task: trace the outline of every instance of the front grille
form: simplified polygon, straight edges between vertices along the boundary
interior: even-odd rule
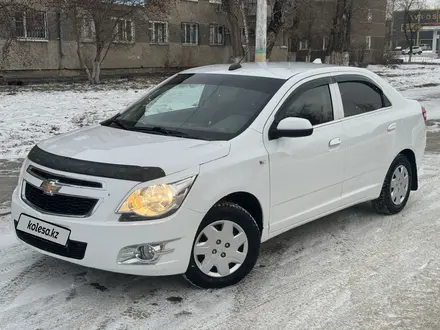
[[[102,188],[102,184],[98,182],[95,182],[65,177],[47,172],[31,166],[30,165],[27,171],[32,175],[43,180],[55,180],[62,184],[72,185],[77,186],[95,188]]]
[[[26,243],[31,245],[41,250],[58,255],[69,258],[80,260],[84,258],[87,246],[87,243],[76,241],[70,240],[69,239],[65,247],[60,245],[40,238],[21,231],[16,229],[16,230],[16,233],[19,239]],[[14,221],[16,228],[18,224],[18,221]]]
[[[99,200],[88,198],[56,194],[51,196],[44,194],[42,190],[26,182],[25,191],[25,201],[38,210],[44,213],[66,216],[85,217],[90,215]]]

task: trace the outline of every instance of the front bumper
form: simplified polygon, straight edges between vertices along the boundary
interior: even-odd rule
[[[187,270],[195,234],[204,214],[183,207],[169,218],[151,221],[124,223],[95,219],[99,213],[84,219],[61,217],[41,213],[27,205],[20,197],[20,189],[18,188],[13,192],[12,203],[12,220],[16,223],[22,214],[51,223],[55,225],[69,229],[71,233],[66,247],[51,244],[48,249],[47,242],[24,235],[20,231],[17,238],[24,243],[44,254],[87,267],[128,274],[148,276],[156,276],[182,274]],[[147,265],[130,265],[118,264],[117,257],[121,249],[129,245],[154,243],[173,240],[166,244],[166,249],[173,249],[171,253],[162,255],[155,264]]]

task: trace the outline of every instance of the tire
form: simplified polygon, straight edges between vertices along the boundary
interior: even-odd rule
[[[245,278],[255,265],[259,255],[261,239],[261,235],[260,230],[255,220],[250,213],[240,206],[230,202],[221,202],[216,205],[210,210],[201,223],[199,227],[193,244],[189,266],[184,276],[191,284],[201,288],[222,288],[236,284]],[[240,260],[240,262],[234,264],[233,260]],[[245,238],[246,242],[240,245]]]
[[[404,209],[408,201],[412,185],[412,166],[408,159],[400,153],[394,160],[389,169],[384,181],[380,196],[377,200],[372,201],[373,208],[379,213],[389,215],[397,214]],[[402,172],[404,177],[405,172],[408,180],[402,179]],[[400,174],[396,174],[397,170]],[[392,191],[396,191],[393,195]],[[399,182],[399,177],[401,178]]]

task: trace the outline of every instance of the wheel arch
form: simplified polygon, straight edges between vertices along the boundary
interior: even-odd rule
[[[418,189],[418,177],[417,164],[415,154],[411,149],[404,149],[398,154],[404,156],[408,159],[411,164],[412,179],[411,190],[415,191],[416,190]]]
[[[219,203],[224,202],[229,202],[234,203],[244,208],[248,212],[249,212],[256,222],[260,230],[260,233],[263,233],[264,227],[264,223],[263,210],[262,206],[260,202],[256,196],[248,192],[242,191],[231,193],[223,197],[214,204],[213,207]]]

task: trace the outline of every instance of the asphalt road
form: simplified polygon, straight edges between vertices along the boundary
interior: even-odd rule
[[[10,215],[0,216],[0,329],[240,329],[424,329],[440,329],[440,218],[440,133],[428,133],[427,153],[424,160],[419,191],[413,193],[406,208],[401,214],[386,217],[376,215],[368,204],[363,204],[313,222],[286,233],[264,244],[257,266],[247,279],[237,286],[221,290],[201,290],[190,287],[181,277],[147,278],[115,274],[81,267],[41,255],[17,243],[12,233]],[[8,212],[9,197],[17,179],[19,163],[3,162],[0,166],[0,214]]]

